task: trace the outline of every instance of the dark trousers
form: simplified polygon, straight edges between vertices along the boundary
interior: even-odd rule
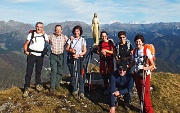
[[[77,82],[79,85],[79,91],[80,93],[84,93],[84,82],[81,71],[82,71],[83,64],[82,63],[82,58],[78,58],[80,59],[76,59],[75,61],[67,61],[68,66],[71,77],[72,92],[77,91]],[[77,69],[77,74],[78,78],[76,78],[75,72]],[[76,62],[77,66],[76,68],[75,64]]]
[[[108,74],[103,74],[102,76],[104,83],[104,87],[105,91],[107,89],[109,89],[109,86],[110,82],[109,84],[110,80],[111,77],[110,76],[112,75]]]
[[[50,63],[51,71],[50,76],[51,88],[54,88],[60,86],[60,82],[62,79],[63,66],[64,62],[64,55],[62,54],[57,55],[53,54],[51,54],[50,57]]]
[[[102,76],[104,83],[104,88],[107,89],[109,88],[109,84],[112,72],[114,71],[114,67],[113,58],[111,58],[107,60],[103,59],[100,60],[100,72]]]
[[[27,58],[27,65],[26,70],[25,81],[24,88],[30,87],[31,76],[33,72],[34,65],[35,63],[35,82],[36,84],[40,84],[41,82],[41,74],[43,63],[43,61],[44,57],[40,56],[28,55]]]

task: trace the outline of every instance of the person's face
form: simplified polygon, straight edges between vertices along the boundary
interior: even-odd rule
[[[118,71],[120,75],[120,76],[124,76],[126,74],[126,70],[122,68],[121,68],[119,69],[118,70]]]
[[[55,30],[56,35],[58,35],[58,36],[62,34],[62,28],[59,26],[57,26]]]
[[[124,35],[120,35],[119,38],[121,42],[126,42],[126,36]]]
[[[43,29],[43,24],[37,24],[36,29],[37,34],[38,33],[42,33]]]
[[[80,37],[80,30],[79,29],[75,29],[74,33],[75,37]]]
[[[135,41],[136,47],[138,48],[142,48],[143,44],[142,40],[140,39],[139,39]]]
[[[107,41],[108,39],[108,37],[106,33],[102,33],[101,37],[103,41]]]

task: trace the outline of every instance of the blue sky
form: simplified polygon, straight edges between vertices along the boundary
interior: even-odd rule
[[[42,21],[46,24],[57,22],[72,21],[81,21],[86,23],[91,24],[92,19],[94,13],[97,13],[100,23],[110,23],[116,21],[123,23],[138,22],[148,23],[163,22],[180,22],[180,0],[0,0],[0,21],[3,20],[7,22],[9,20],[13,20],[26,23],[34,24],[38,21]]]

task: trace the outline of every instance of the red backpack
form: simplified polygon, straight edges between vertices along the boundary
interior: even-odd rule
[[[155,48],[153,44],[146,44],[145,43],[143,52],[144,56],[147,56],[146,49],[147,51],[147,47],[149,49],[153,57],[153,59],[152,57],[153,61],[155,62],[156,59],[155,54]],[[146,58],[145,59],[146,61],[145,62],[146,64],[151,65],[149,60]],[[136,49],[134,49],[133,52],[134,57],[135,57]],[[156,67],[156,66],[155,65],[152,69],[150,70],[152,71],[157,68]],[[156,63],[153,64],[156,65],[154,64]]]

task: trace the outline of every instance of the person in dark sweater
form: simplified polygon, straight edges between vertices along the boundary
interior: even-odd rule
[[[119,96],[123,95],[124,101],[125,105],[124,103],[126,109],[130,107],[130,104],[129,104],[131,100],[130,94],[132,91],[132,89],[134,85],[134,81],[131,74],[128,74],[126,73],[127,69],[127,65],[126,61],[121,61],[117,70],[114,71],[111,76],[110,85],[110,113],[115,113],[115,98]]]

